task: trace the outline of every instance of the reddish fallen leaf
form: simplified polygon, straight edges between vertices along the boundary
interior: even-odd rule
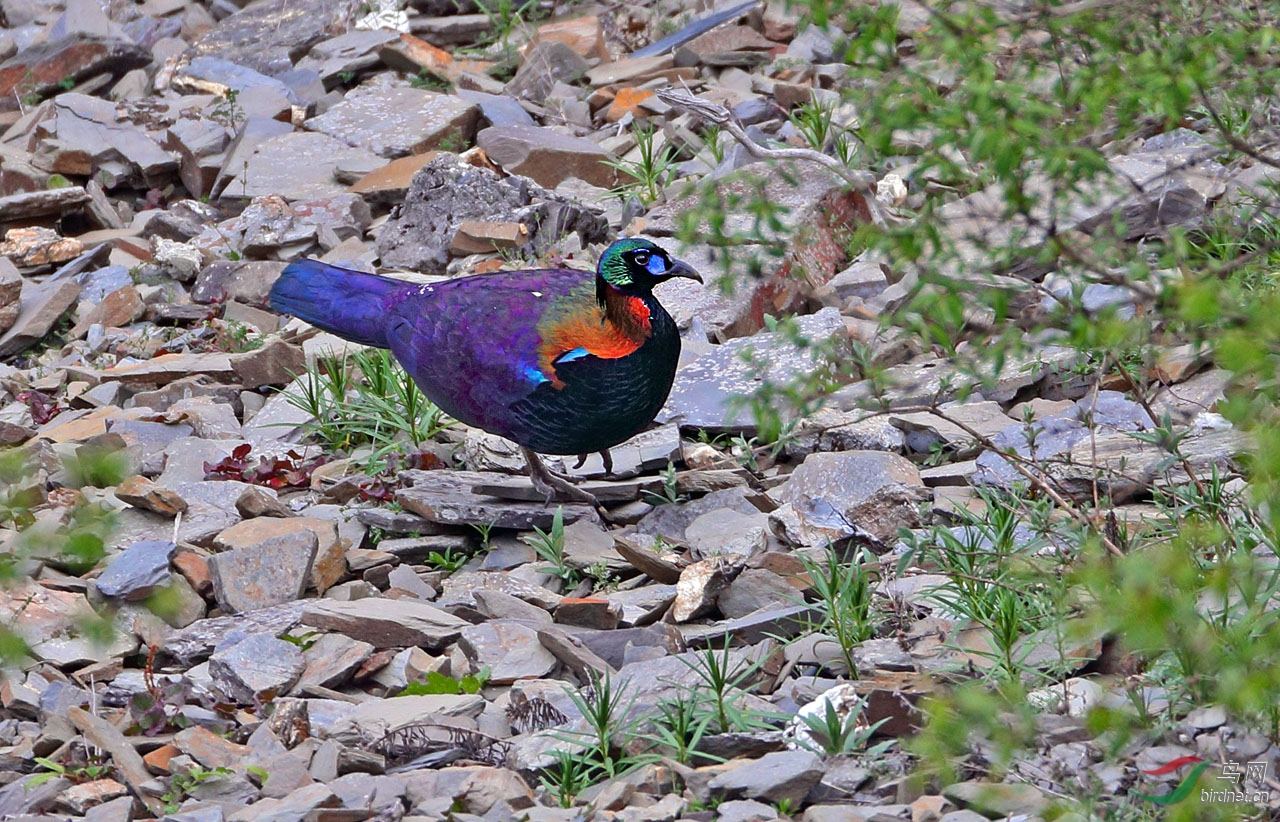
[[[284,457],[260,457],[255,465],[250,460],[251,444],[242,444],[235,449],[231,455],[216,464],[207,462],[204,465],[207,480],[233,480],[275,489],[295,487],[309,487],[313,471],[328,460],[323,455],[307,461],[302,455],[291,449]]]
[[[27,405],[32,415],[33,420],[36,425],[44,425],[64,409],[58,403],[54,398],[42,392],[35,390],[31,390],[18,393],[18,399]]]

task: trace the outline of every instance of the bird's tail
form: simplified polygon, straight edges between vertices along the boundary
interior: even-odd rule
[[[384,348],[388,347],[386,332],[388,327],[387,314],[392,307],[390,298],[407,288],[404,282],[362,272],[341,268],[313,260],[299,260],[288,265],[272,287],[269,298],[271,306],[277,311],[298,317],[324,330],[357,343]]]

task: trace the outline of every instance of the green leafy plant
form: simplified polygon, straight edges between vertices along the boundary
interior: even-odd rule
[[[481,542],[481,551],[488,551],[491,545],[492,532],[497,520],[495,519],[487,524],[471,523],[470,526],[476,531],[480,538]]]
[[[844,756],[864,751],[868,757],[874,757],[886,751],[894,744],[894,740],[887,740],[869,749],[865,746],[876,730],[888,720],[888,716],[869,726],[861,720],[867,703],[864,697],[842,717],[832,699],[824,701],[824,714],[819,716],[801,715],[800,718],[808,729],[810,741],[801,739],[801,745],[819,755],[834,756]]]
[[[669,461],[667,467],[661,473],[663,484],[660,492],[645,491],[645,500],[653,505],[672,504],[679,504],[688,500],[688,496],[679,492],[678,476],[674,463]]]
[[[657,705],[657,714],[653,719],[653,730],[644,737],[654,745],[654,750],[670,757],[681,764],[690,765],[719,761],[720,758],[697,752],[698,744],[706,733],[712,720],[712,714],[702,709],[697,699],[682,693],[671,699],[665,700]]]
[[[760,669],[761,663],[734,659],[729,637],[719,648],[711,646],[695,655],[693,662],[681,656],[681,661],[694,672],[699,680],[694,698],[699,710],[708,720],[707,728],[715,733],[746,732],[765,727],[772,718],[742,705],[747,685]]]
[[[876,628],[876,614],[873,598],[873,579],[865,567],[861,550],[848,561],[842,561],[834,548],[829,546],[821,563],[805,555],[799,555],[811,581],[812,589],[822,612],[822,621],[813,626],[816,631],[831,635],[839,647],[848,675],[856,676],[857,668],[852,655],[857,646],[874,635]]]
[[[537,8],[536,0],[526,0],[522,3],[512,0],[477,0],[476,4],[489,21],[485,42],[501,44],[504,53],[512,50],[511,38],[514,32],[532,18]]]
[[[410,683],[397,695],[402,696],[477,694],[490,678],[490,669],[486,667],[475,674],[467,674],[457,679],[445,675],[436,671],[428,671],[424,680]]]
[[[603,777],[613,778],[641,762],[622,753],[615,741],[627,735],[634,725],[634,721],[628,720],[628,714],[635,702],[635,697],[627,700],[623,691],[615,687],[610,674],[599,674],[592,671],[584,692],[566,688],[566,692],[586,722],[587,730],[580,732],[556,732],[563,741],[586,746],[584,759],[599,769]]]
[[[814,150],[821,152],[831,151],[844,165],[852,167],[857,161],[858,145],[852,134],[835,119],[838,103],[834,100],[826,100],[816,98],[795,108],[790,115],[791,122]]]
[[[228,88],[219,100],[210,113],[210,118],[230,128],[236,126],[246,118],[246,114],[238,102],[239,89]]]
[[[448,546],[444,552],[430,551],[425,560],[435,568],[451,573],[455,572],[459,569],[471,558],[471,554],[462,549],[456,549],[452,546]]]
[[[563,507],[556,507],[550,530],[546,531],[534,526],[534,534],[523,536],[519,538],[533,549],[537,557],[549,565],[537,569],[539,573],[548,574],[558,578],[568,585],[576,585],[581,579],[580,573],[568,566],[564,552],[564,539]]]
[[[639,159],[633,160],[622,159],[615,161],[605,160],[605,164],[631,179],[616,190],[623,194],[635,193],[644,203],[652,203],[658,199],[663,189],[672,178],[676,169],[676,153],[673,147],[662,142],[659,148],[655,130],[652,126],[637,124],[633,129]]]
[[[307,431],[333,450],[349,450],[366,445],[372,449],[365,463],[370,469],[385,462],[388,454],[422,446],[428,440],[452,424],[438,407],[428,401],[410,377],[387,350],[364,349],[338,357],[323,357],[286,392],[287,402],[310,415]]]
[[[704,128],[702,133],[703,145],[713,160],[717,164],[723,162],[725,155],[725,147],[721,140],[723,129],[719,125],[711,124]]]
[[[540,783],[556,800],[559,808],[571,808],[579,793],[600,781],[605,775],[604,769],[597,764],[568,751],[555,750],[550,753],[556,760],[555,765],[538,773]]]
[[[201,785],[213,780],[224,778],[234,773],[230,768],[222,767],[206,768],[199,765],[193,765],[190,769],[174,773],[170,778],[168,790],[160,796],[166,813],[176,813],[184,800],[190,796],[193,791]]]
[[[592,593],[612,592],[617,590],[620,582],[618,576],[609,566],[608,561],[600,560],[587,567],[583,573],[585,577],[592,580]]]
[[[444,93],[448,93],[452,88],[452,84],[447,80],[424,66],[415,76],[410,79],[410,85],[415,88],[425,89]],[[451,150],[443,148],[439,150]]]
[[[45,757],[34,757],[33,761],[42,768],[41,772],[33,774],[25,783],[27,789],[35,788],[57,778],[65,778],[75,784],[106,778],[114,772],[114,766],[109,762],[90,761],[82,764],[64,765]]]
[[[301,650],[305,651],[312,647],[319,639],[320,633],[315,631],[307,631],[298,635],[290,633],[281,634],[279,638],[296,646]]]
[[[263,335],[244,323],[233,321],[219,321],[215,324],[211,321],[210,325],[216,332],[216,345],[218,349],[230,353],[243,353],[261,348],[264,343]]]

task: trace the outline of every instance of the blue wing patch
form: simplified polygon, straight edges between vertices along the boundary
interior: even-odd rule
[[[590,353],[585,347],[578,347],[562,354],[553,361],[557,364],[572,361],[586,356]]]
[[[549,378],[539,370],[536,366],[527,364],[522,367],[523,376],[531,383],[536,386],[542,383],[550,382]]]

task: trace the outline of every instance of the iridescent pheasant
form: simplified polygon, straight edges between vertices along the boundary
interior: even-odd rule
[[[390,349],[428,398],[451,416],[469,425],[509,439],[521,445],[534,484],[541,492],[594,503],[593,497],[549,470],[537,454],[583,455],[608,450],[643,430],[663,406],[673,383],[681,345],[675,323],[652,292],[655,285],[672,277],[702,278],[690,267],[648,240],[629,238],[612,243],[601,256],[595,274],[569,269],[518,270],[466,277],[427,286],[339,268],[308,259],[289,265],[270,291],[273,307],[354,342]]]

